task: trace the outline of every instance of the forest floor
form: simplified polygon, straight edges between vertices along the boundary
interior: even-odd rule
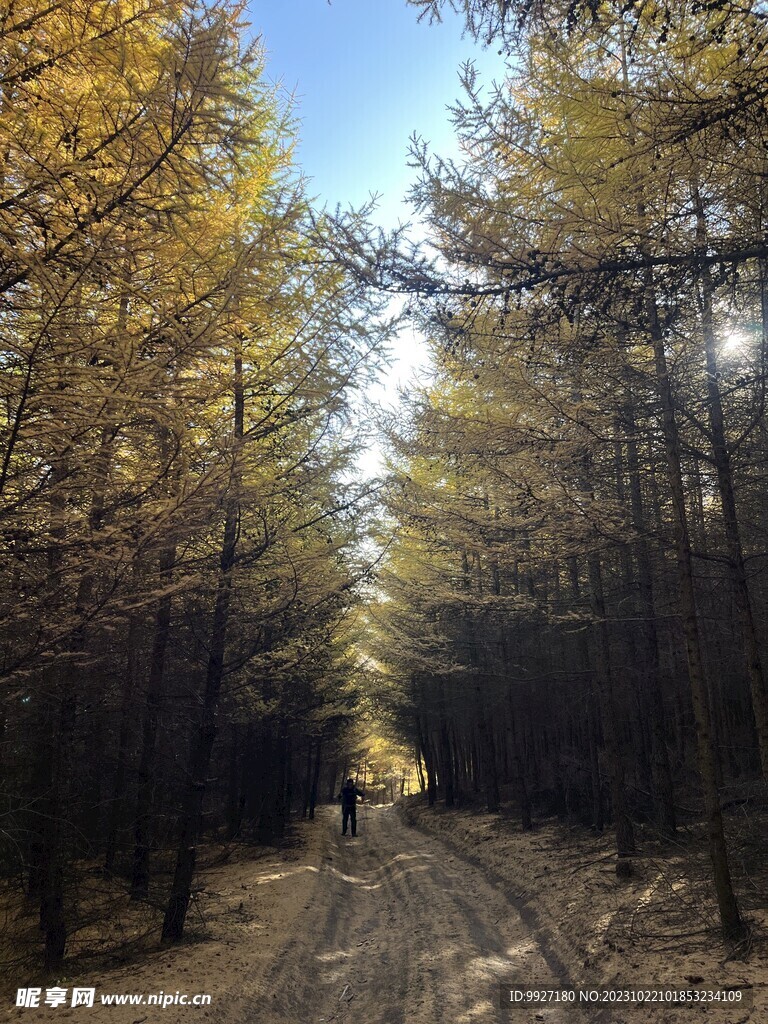
[[[710,1005],[705,1014],[712,1024],[740,1024],[765,1020],[768,967],[764,944],[755,946],[747,962],[728,961],[711,932],[679,938],[679,919],[653,910],[653,895],[661,883],[648,880],[663,867],[646,863],[631,882],[617,882],[610,869],[608,839],[574,837],[558,826],[546,825],[524,836],[510,819],[461,810],[443,814],[413,803],[402,807],[360,808],[357,838],[340,836],[338,808],[320,808],[316,822],[298,824],[295,845],[280,851],[239,851],[235,861],[207,869],[199,879],[187,942],[177,948],[148,950],[128,963],[111,967],[75,967],[55,982],[63,988],[96,987],[93,1008],[62,1006],[6,1010],[5,1019],[90,1021],[96,1024],[184,1024],[214,1020],[223,1024],[493,1024],[499,1022],[561,1024],[624,1024],[688,1022],[704,1008],[575,1008],[563,1006],[501,1010],[499,986],[517,981],[541,986],[584,985],[707,987],[748,983],[754,986],[755,1010]],[[160,993],[211,994],[209,1006],[102,1005],[102,995]],[[701,909],[688,906],[686,932],[696,932]],[[666,930],[666,940],[649,939],[651,912],[654,935]],[[665,862],[664,870],[674,893],[673,867]]]
[[[740,889],[740,899],[753,933],[748,952],[728,950],[720,940],[704,836],[690,826],[681,827],[677,843],[664,849],[640,832],[638,857],[633,860],[633,876],[627,880],[616,879],[613,834],[596,837],[585,829],[548,821],[523,834],[516,819],[467,809],[427,808],[421,800],[403,806],[403,815],[410,824],[436,837],[459,856],[482,868],[489,880],[506,892],[540,944],[563,965],[572,985],[592,988],[700,990],[748,986],[745,1005],[615,1007],[595,1016],[612,1024],[681,1024],[704,1012],[710,1024],[739,1024],[768,1021],[768,881],[749,859],[757,848],[761,868],[765,859],[764,820],[745,826],[731,822],[732,869]],[[514,971],[514,978],[526,978],[523,971]],[[520,1019],[510,1011],[507,1020]]]

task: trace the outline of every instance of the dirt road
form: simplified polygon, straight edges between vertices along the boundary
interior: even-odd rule
[[[174,947],[156,947],[110,966],[108,960],[73,963],[55,981],[66,998],[61,1006],[44,1005],[45,989],[36,1008],[17,1009],[10,990],[0,1020],[24,1020],[25,1024],[77,1024],[86,1019],[93,1024],[428,1024],[588,1024],[684,1024],[692,1019],[691,1007],[587,1007],[500,1008],[499,984],[524,981],[558,988],[574,981],[552,952],[553,948],[576,972],[590,949],[608,949],[601,940],[623,894],[612,874],[609,880],[590,876],[594,912],[587,913],[572,864],[558,871],[557,848],[540,849],[544,833],[529,838],[500,829],[498,817],[458,813],[447,820],[444,838],[425,822],[424,831],[408,826],[396,808],[360,808],[358,838],[341,837],[339,808],[323,807],[314,822],[296,822],[293,839],[279,849],[235,847],[224,861],[217,847],[207,851],[209,866],[199,873],[185,943]],[[758,983],[762,961],[737,966],[714,963],[719,946],[706,959],[701,949],[685,959],[648,954],[629,944],[623,987],[634,977],[662,979],[666,987],[679,988],[693,972],[712,985]],[[706,1007],[709,1024],[746,1024],[767,1019],[763,1003],[753,1009],[723,1006]],[[69,997],[74,986],[92,987],[94,1005],[71,1007]],[[613,976],[611,960],[589,968],[593,978]],[[535,880],[542,860],[555,876],[548,887]],[[210,997],[204,1006],[184,997],[197,993]],[[577,926],[584,941],[573,942]],[[18,978],[18,985],[42,984]]]
[[[408,827],[393,808],[361,808],[357,838],[340,836],[338,816],[326,807],[317,826],[323,830],[308,912],[298,917],[284,947],[263,978],[263,990],[253,1015],[262,1024],[428,1024],[496,1024],[499,1020],[569,1022],[580,1019],[572,1010],[517,1010],[502,1015],[498,1003],[499,983],[516,979],[544,983],[566,982],[561,967],[547,959],[509,899],[480,871],[436,840]]]
[[[297,823],[301,843],[201,871],[184,945],[156,950],[117,967],[78,967],[54,981],[64,992],[65,1002],[56,1008],[44,1005],[45,989],[37,1008],[15,1009],[10,992],[2,1018],[40,1024],[56,1020],[70,1024],[181,1024],[368,1024],[580,1024],[581,1015],[566,1008],[500,1010],[499,985],[503,982],[567,983],[566,971],[541,949],[504,886],[435,837],[408,826],[395,808],[360,808],[358,837],[341,837],[339,808],[319,807],[317,821]],[[94,987],[96,999],[90,1008],[69,1006],[72,986]],[[180,1005],[177,996],[209,993],[210,1005]],[[172,1000],[172,1005],[151,1005],[157,992]]]

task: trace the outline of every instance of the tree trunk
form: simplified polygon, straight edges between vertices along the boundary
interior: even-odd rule
[[[722,927],[725,937],[730,940],[741,940],[745,931],[733,889],[728,860],[716,775],[711,729],[711,719],[703,664],[694,586],[693,568],[681,464],[680,443],[663,333],[658,316],[652,271],[646,272],[645,311],[653,348],[657,391],[662,410],[662,420],[669,484],[672,501],[674,529],[677,557],[680,603],[685,638],[692,703],[696,726],[698,761],[703,793],[711,862]]]
[[[149,895],[150,861],[154,791],[156,781],[157,737],[160,706],[162,698],[166,653],[171,620],[172,600],[169,590],[176,558],[176,545],[171,541],[161,553],[159,563],[159,584],[164,592],[157,604],[155,614],[153,640],[146,697],[143,717],[141,750],[137,776],[137,796],[134,831],[134,848],[130,896],[132,900],[145,900]]]
[[[317,800],[322,761],[322,736],[319,736],[316,743],[315,754],[314,769],[310,793],[309,810],[309,819],[314,821]]]
[[[223,674],[232,582],[238,536],[239,510],[239,451],[243,436],[244,420],[244,403],[242,359],[238,351],[235,358],[234,391],[234,440],[229,488],[225,509],[225,521],[204,691],[200,720],[192,742],[180,826],[180,836],[173,882],[163,924],[162,937],[164,941],[178,941],[182,938],[196,862],[197,846],[201,827],[206,780],[217,729],[216,720]]]
[[[121,829],[125,827],[125,807],[128,746],[131,726],[131,704],[136,683],[137,669],[138,617],[133,613],[130,617],[127,639],[126,667],[121,696],[120,719],[115,771],[105,854],[104,869],[107,875],[113,874]]]
[[[229,753],[229,764],[226,815],[226,835],[229,840],[235,839],[240,833],[244,800],[242,785],[243,778],[242,763],[244,759],[240,747],[240,727],[237,722],[233,722],[230,727],[230,733],[231,739]]]
[[[596,617],[595,628],[596,650],[595,677],[598,683],[602,716],[602,728],[610,774],[611,798],[617,850],[616,874],[622,877],[632,874],[630,857],[635,851],[634,829],[626,807],[625,776],[624,765],[618,737],[618,706],[616,702],[610,652],[610,644],[603,591],[602,572],[599,554],[592,552],[587,556],[593,613]]]
[[[638,538],[635,548],[638,571],[638,584],[642,619],[640,633],[644,651],[650,656],[651,662],[645,677],[647,686],[647,704],[651,730],[651,775],[654,792],[657,824],[663,836],[672,837],[676,830],[676,817],[674,805],[674,793],[665,732],[663,695],[661,683],[661,668],[653,589],[651,556],[646,535],[647,525],[640,476],[640,460],[637,442],[633,399],[629,388],[622,412],[627,434],[627,465],[630,483],[630,502],[633,522]]]
[[[768,702],[761,658],[748,584],[734,490],[730,451],[726,435],[725,421],[720,390],[713,312],[713,300],[714,288],[709,267],[703,263],[700,273],[700,306],[705,355],[709,419],[713,455],[717,473],[718,485],[728,556],[728,566],[750,686],[763,778],[768,779]],[[697,218],[697,243],[706,252],[707,236],[703,205],[700,196],[696,190],[694,196]]]
[[[313,760],[312,756],[313,750],[313,742],[312,737],[307,736],[307,748],[302,797],[302,819],[306,818],[309,814],[310,796],[312,786],[313,768]]]
[[[440,781],[442,792],[446,807],[451,807],[455,805],[454,782],[454,775],[449,734],[445,711],[445,698],[444,685],[441,679],[438,684],[439,709],[440,761]]]
[[[329,777],[328,800],[329,803],[334,803],[337,795],[336,782],[338,775],[338,762],[334,761],[330,769]]]
[[[429,740],[426,734],[426,729],[422,727],[421,720],[417,715],[417,733],[419,746],[424,762],[426,773],[426,788],[429,807],[435,804],[437,792],[437,783],[431,751],[429,747]]]
[[[415,758],[417,777],[419,784],[420,791],[423,796],[426,791],[426,783],[424,769],[422,763],[421,747],[418,744],[415,750]]]

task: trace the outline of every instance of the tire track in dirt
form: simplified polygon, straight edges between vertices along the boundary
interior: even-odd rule
[[[571,1008],[519,1009],[507,1015],[498,1007],[498,984],[514,980],[559,985],[568,981],[551,957],[545,957],[525,921],[503,891],[479,869],[440,841],[407,827],[393,808],[369,809],[357,839],[338,835],[338,821],[328,808],[317,825],[325,830],[320,861],[308,903],[309,908],[266,977],[264,995],[253,1015],[262,1024],[480,1024],[509,1020],[519,1024],[542,1020],[551,1024],[574,1024],[582,1018]]]

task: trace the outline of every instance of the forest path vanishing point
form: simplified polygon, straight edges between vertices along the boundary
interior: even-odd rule
[[[323,807],[317,826],[323,829],[319,869],[314,875],[310,914],[298,917],[284,947],[266,974],[264,998],[253,1011],[260,1024],[332,1024],[494,1024],[503,1019],[520,1024],[536,1020],[555,1024],[582,1019],[576,1010],[562,1008],[500,1010],[498,984],[509,981],[567,985],[562,969],[539,946],[513,904],[482,872],[438,841],[406,825],[394,807],[359,809],[357,838],[340,835],[339,813]]]

